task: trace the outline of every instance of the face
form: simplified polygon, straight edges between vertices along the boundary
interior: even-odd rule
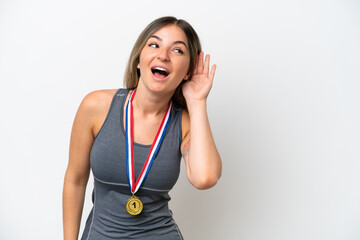
[[[167,25],[155,32],[147,41],[140,54],[138,67],[140,70],[140,75],[139,84],[142,84],[152,91],[157,92],[163,91],[164,92],[173,92],[183,80],[188,78],[188,72],[190,60],[190,53],[188,49],[188,44],[186,35],[177,25]]]

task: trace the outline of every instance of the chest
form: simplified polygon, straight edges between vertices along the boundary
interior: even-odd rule
[[[161,119],[139,119],[138,117],[134,116],[133,130],[134,138],[134,142],[144,145],[150,145],[152,144],[161,124]]]
[[[125,132],[124,115],[122,113],[121,105],[115,102],[109,113],[108,117],[105,121],[99,134],[95,140],[91,152],[90,160],[93,173],[96,178],[102,181],[127,186],[128,182],[127,178]],[[169,190],[173,187],[178,177],[180,169],[180,161],[181,157],[180,150],[181,139],[179,123],[179,116],[175,113],[172,117],[161,145],[149,172],[142,186],[146,188],[153,189]],[[144,121],[139,121],[134,114],[134,166],[136,180],[139,175],[150,150],[150,147],[161,123],[162,119],[148,119]]]
[[[143,145],[151,145],[153,142],[158,132],[162,122],[164,116],[163,115],[155,116],[147,116],[141,115],[134,110],[133,113],[133,120],[132,124],[133,128],[133,141],[136,143]],[[123,117],[122,121],[123,129],[126,129],[126,108],[124,107],[123,113]]]
[[[91,166],[93,173],[96,178],[105,182],[126,185],[128,184],[127,175],[126,156],[125,137],[124,133],[104,128],[95,141],[92,149],[90,158],[91,162]],[[143,185],[143,187],[151,189],[168,190],[172,188],[178,177],[180,169],[180,157],[181,159],[179,143],[175,141],[167,135],[164,139]],[[150,150],[150,146],[134,143],[133,147],[135,178],[137,179],[144,165],[146,159]]]

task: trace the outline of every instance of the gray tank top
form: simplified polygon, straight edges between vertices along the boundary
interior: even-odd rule
[[[126,212],[125,206],[126,202],[131,195],[126,173],[125,138],[125,132],[123,124],[123,109],[128,92],[128,89],[118,89],[114,96],[109,111],[103,124],[93,143],[90,155],[90,163],[94,178],[94,188],[92,197],[93,207],[90,213],[81,240],[140,239],[162,240],[183,239],[168,207],[170,197],[168,193],[177,181],[179,175],[181,154],[180,145],[182,140],[181,119],[182,109],[173,108],[170,122],[159,150],[147,177],[136,194],[141,200],[144,206],[143,210],[139,215],[133,216]],[[149,152],[151,146],[133,143],[135,174],[136,180],[139,175]]]

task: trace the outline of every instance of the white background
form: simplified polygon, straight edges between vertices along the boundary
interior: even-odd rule
[[[62,239],[62,186],[68,158],[68,147],[73,118],[83,97],[92,90],[122,87],[123,73],[132,47],[141,30],[152,20],[167,14],[188,20],[198,32],[205,51],[211,53],[213,62],[218,64],[214,85],[208,100],[208,110],[214,136],[223,160],[223,176],[213,189],[202,191],[196,190],[187,182],[183,164],[180,180],[170,193],[173,198],[170,205],[185,239],[305,240],[360,240],[360,56],[360,2],[355,0],[327,1],[314,0],[188,1],[144,1],[103,0],[99,1],[42,1],[0,0],[0,128],[0,162],[0,239]],[[91,207],[92,180],[90,178],[83,218],[87,217]]]

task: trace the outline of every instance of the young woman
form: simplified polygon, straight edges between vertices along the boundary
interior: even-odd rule
[[[144,239],[183,239],[168,207],[169,191],[174,185],[179,175],[181,155],[185,161],[187,177],[191,184],[199,189],[206,189],[215,185],[221,174],[221,160],[215,145],[207,117],[206,100],[212,85],[216,67],[209,69],[210,55],[204,57],[197,34],[187,22],[173,17],[164,17],[155,20],[144,29],[134,46],[129,60],[124,79],[126,89],[102,90],[90,93],[83,100],[76,114],[71,135],[69,162],[64,181],[63,198],[63,210],[64,240],[76,240],[78,236],[86,186],[91,168],[94,176],[93,208],[90,213],[81,239]]]

